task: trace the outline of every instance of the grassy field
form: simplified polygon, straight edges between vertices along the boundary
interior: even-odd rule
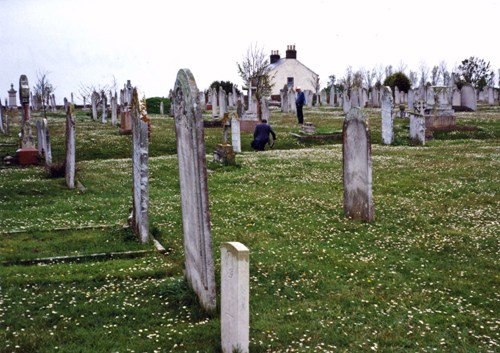
[[[270,121],[279,137],[273,149],[262,153],[250,151],[251,133],[242,134],[243,153],[237,155],[237,166],[224,167],[210,161],[216,144],[222,141],[222,129],[206,129],[209,194],[216,276],[220,286],[220,243],[238,240],[250,248],[250,352],[500,352],[500,268],[499,264],[500,114],[497,107],[480,106],[475,113],[457,113],[458,124],[478,126],[477,132],[440,132],[423,147],[409,146],[407,119],[396,119],[396,143],[392,146],[381,146],[380,111],[367,108],[372,135],[373,189],[376,221],[368,225],[343,218],[342,149],[341,142],[299,142],[289,132],[299,132],[294,115],[272,111]],[[153,244],[140,245],[125,225],[132,202],[130,136],[118,135],[118,128],[91,121],[87,113],[77,113],[77,179],[85,189],[68,190],[62,178],[49,178],[43,167],[17,168],[0,164],[0,352],[220,352],[220,316],[203,314],[183,278],[182,227],[174,125],[172,118],[154,115],[150,152],[150,232],[169,250],[167,255],[149,251],[137,257],[71,260],[25,266],[18,261],[59,256],[81,256],[99,253],[152,250]],[[341,132],[344,117],[338,108],[316,108],[305,110],[306,121],[312,121],[322,133]],[[62,162],[64,154],[64,114],[50,114],[49,121],[54,162]],[[9,135],[0,135],[0,157],[15,154],[18,128],[15,120]]]

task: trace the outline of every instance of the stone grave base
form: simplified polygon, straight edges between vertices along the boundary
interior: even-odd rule
[[[234,165],[235,163],[235,153],[233,149],[233,146],[228,144],[217,144],[216,149],[213,154],[213,161],[221,163],[225,165]]]
[[[425,116],[425,125],[426,129],[432,128],[445,127],[452,126],[456,126],[456,116],[452,115],[443,116],[435,115],[431,115],[429,116]]]
[[[39,156],[38,149],[34,148],[35,147],[31,147],[29,148],[22,148],[17,150],[16,153],[16,158],[18,162],[18,164],[22,166],[39,164]]]
[[[253,133],[255,130],[255,128],[259,122],[258,120],[245,120],[241,119],[240,122],[240,131],[245,132],[249,132]]]

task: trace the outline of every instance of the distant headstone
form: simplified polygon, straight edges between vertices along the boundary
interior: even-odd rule
[[[234,152],[240,153],[242,152],[241,147],[240,121],[238,115],[233,113],[231,116],[231,132],[232,144]]]
[[[346,114],[350,111],[351,107],[351,103],[349,97],[348,98],[347,94],[344,94],[343,98],[342,96],[343,106],[343,112]]]
[[[38,151],[34,146],[34,141],[32,133],[30,118],[30,92],[28,80],[26,75],[21,75],[19,81],[19,95],[21,106],[21,110],[22,114],[21,123],[20,141],[21,147],[16,152],[17,159],[20,165],[30,165],[38,163]]]
[[[160,103],[160,115],[164,115],[164,103],[162,100]]]
[[[4,126],[4,118],[3,107],[0,99],[0,132],[4,134],[6,133]]]
[[[73,189],[75,186],[75,171],[76,167],[75,156],[75,150],[76,146],[75,135],[76,125],[74,113],[74,103],[68,103],[65,97],[64,102],[66,107],[66,148],[65,171],[65,180],[67,185],[69,189]]]
[[[118,108],[118,104],[117,99],[118,101],[116,90],[114,96],[111,96],[110,102],[111,114],[111,122],[112,126],[116,126],[117,120]]]
[[[424,102],[420,100],[417,104],[417,110],[422,113],[418,114],[411,114],[410,117],[410,131],[409,131],[411,143],[415,145],[425,145],[425,132],[426,126],[425,121],[425,117],[423,114],[424,110]]]
[[[221,340],[223,353],[231,353],[235,352],[244,353],[249,353],[249,303],[250,299],[249,249],[239,242],[228,242],[221,245]]]
[[[408,106],[408,110],[412,110],[413,108],[414,103],[415,99],[415,93],[413,89],[409,89],[408,94],[408,100],[407,104]]]
[[[42,127],[44,130],[45,142],[44,147],[45,145],[45,164],[49,166],[52,164],[51,144],[50,139],[50,134],[49,132],[47,119],[43,119],[43,123]]]
[[[349,98],[350,103],[350,106],[349,111],[350,109],[350,108],[361,107],[360,103],[359,94],[358,90],[353,88],[350,94],[350,100]]]
[[[494,95],[494,87],[489,86],[488,88],[487,86],[487,93],[488,103],[489,105],[493,105],[495,104]]]
[[[17,91],[14,88],[13,84],[11,84],[11,87],[9,91],[8,89],[9,100],[8,107],[11,109],[17,109],[17,103],[16,99],[17,95],[16,96]]]
[[[453,91],[452,96],[452,105],[453,107],[457,107],[461,106],[461,95],[459,90],[455,88]]]
[[[227,104],[227,95],[225,91],[222,87],[219,87],[219,102],[220,110],[219,117],[224,117],[224,113],[225,115],[228,111]]]
[[[133,87],[130,80],[127,80],[127,82],[124,86],[124,88],[121,92],[120,122],[120,128],[119,133],[123,135],[128,135],[132,133],[130,107],[132,99],[132,95]]]
[[[382,120],[382,140],[383,144],[388,145],[392,144],[394,141],[394,133],[393,122],[394,118],[393,113],[393,101],[391,88],[388,86],[383,86],[382,89],[381,110]]]
[[[261,110],[262,116],[261,114],[261,119],[264,120],[264,119],[268,121],[268,123],[270,122],[270,118],[269,101],[264,97],[262,97],[261,100]]]
[[[95,121],[97,121],[97,117],[98,115],[97,110],[97,106],[99,98],[99,94],[98,93],[94,91],[91,95],[91,103],[92,115],[92,119]]]
[[[107,97],[105,92],[103,91],[102,90],[101,95],[102,111],[101,122],[104,124],[108,123],[107,122]]]
[[[280,90],[281,102],[281,112],[286,113],[290,112],[289,111],[288,91],[288,88],[286,84],[284,88],[285,89]]]
[[[330,93],[329,97],[330,101],[329,102],[329,106],[335,106],[335,89],[333,85],[332,85],[330,89]]]
[[[46,147],[46,143],[45,130],[43,121],[40,119],[36,121],[37,135],[37,144],[38,152],[40,156],[44,156],[45,155]]]
[[[371,150],[370,133],[366,117],[360,108],[352,108],[347,114],[343,126],[343,173],[344,195],[344,216],[357,220],[372,222],[374,219],[374,208],[372,194],[372,173]]]
[[[186,275],[187,279],[205,310],[213,312],[216,308],[216,292],[209,210],[205,144],[202,112],[199,103],[199,95],[195,80],[190,70],[182,69],[178,72],[174,90],[174,98],[173,103],[176,127],[178,163],[182,208]]]
[[[399,88],[396,86],[395,85],[394,92],[394,104],[398,105],[401,104],[401,100]]]
[[[133,203],[132,226],[141,243],[147,243],[149,239],[149,219],[148,215],[149,201],[148,152],[148,123],[149,119],[146,112],[145,101],[140,101],[138,90],[135,87],[132,91],[130,110],[132,134],[132,158],[133,180]]]
[[[211,98],[212,112],[212,119],[215,119],[219,117],[219,113],[218,102],[217,92],[216,88],[212,88]]]

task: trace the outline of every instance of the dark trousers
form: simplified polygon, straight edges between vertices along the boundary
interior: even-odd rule
[[[301,104],[296,104],[297,112],[298,123],[301,124],[303,124],[304,117],[303,116],[303,105]]]

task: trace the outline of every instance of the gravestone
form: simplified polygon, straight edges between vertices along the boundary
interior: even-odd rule
[[[219,117],[223,118],[228,111],[227,104],[227,96],[225,91],[222,87],[219,87],[219,104],[220,110]]]
[[[66,109],[66,148],[65,171],[65,180],[67,185],[69,189],[73,189],[75,186],[75,168],[76,170],[75,153],[76,144],[75,135],[76,125],[74,113],[74,103],[68,103],[65,97],[64,102]]]
[[[413,89],[409,89],[408,94],[408,100],[407,104],[408,106],[408,110],[412,110],[413,108],[414,103],[415,99],[415,93]]]
[[[164,103],[162,100],[160,103],[160,115],[164,115]]]
[[[211,96],[212,114],[212,119],[215,119],[219,117],[218,99],[217,94],[217,90],[214,88],[212,88],[211,92]]]
[[[240,353],[249,353],[249,301],[250,297],[249,282],[249,248],[238,242],[226,242],[221,245],[221,344],[223,353],[232,353],[236,351]]]
[[[343,173],[344,195],[344,215],[349,218],[369,222],[374,221],[374,208],[372,194],[372,171],[371,152],[370,131],[368,126],[367,119],[361,108],[352,108],[347,114],[343,126]]]
[[[42,122],[42,128],[44,132],[45,140],[44,146],[45,150],[44,154],[45,158],[45,164],[49,167],[52,163],[51,145],[50,140],[50,134],[49,132],[47,119],[43,119]]]
[[[281,112],[286,113],[290,112],[289,111],[288,92],[288,88],[286,84],[284,88],[285,89],[280,90],[281,102]]]
[[[346,114],[350,111],[351,107],[351,103],[349,97],[348,98],[347,94],[344,94],[343,98],[342,96],[343,106],[343,110],[344,114]]]
[[[312,107],[314,93],[310,90],[304,90],[304,93],[306,101],[306,106],[310,108]]]
[[[94,91],[91,95],[91,103],[92,115],[92,119],[95,121],[97,121],[97,117],[98,115],[97,110],[97,106],[99,98],[99,97],[98,93]]]
[[[330,101],[329,102],[329,106],[334,107],[335,105],[335,89],[333,85],[332,85],[330,89],[330,93],[329,97]]]
[[[121,92],[121,96],[120,119],[120,126],[119,133],[122,135],[128,135],[132,133],[131,119],[131,115],[130,111],[131,107],[132,95],[133,87],[130,80],[127,80],[127,82],[124,86],[124,88]]]
[[[133,88],[131,98],[130,109],[132,137],[132,158],[133,180],[133,199],[132,226],[141,243],[146,244],[149,239],[149,219],[148,215],[149,201],[148,158],[148,125],[149,119],[147,115],[145,104],[145,99],[140,102],[139,94],[137,88]]]
[[[455,88],[454,90],[453,88],[452,99],[452,107],[460,107],[461,105],[461,95],[459,90]]]
[[[43,157],[45,156],[46,147],[46,143],[45,130],[43,120],[40,119],[36,121],[37,135],[37,146],[39,155]]]
[[[447,86],[432,86],[428,88],[429,92],[432,92],[434,97],[434,103],[431,107],[428,104],[426,112],[429,112],[425,114],[426,124],[426,128],[436,128],[445,127],[456,126],[456,118],[454,110],[452,108],[452,104],[450,95],[451,91],[451,88]]]
[[[383,144],[388,145],[392,144],[394,141],[394,131],[393,122],[394,118],[393,113],[393,101],[391,89],[389,86],[383,86],[382,89],[381,112],[382,118],[382,140]]]
[[[240,153],[242,152],[241,147],[241,141],[240,124],[240,120],[238,114],[233,112],[231,115],[231,132],[232,144],[234,152]],[[237,105],[238,103],[241,105],[241,101],[237,101]]]
[[[487,93],[488,103],[489,105],[493,105],[495,104],[494,97],[494,88],[490,86],[491,87],[487,87]]]
[[[104,91],[103,92],[102,90],[101,95],[102,112],[101,121],[104,124],[108,123],[107,122],[107,97]]]
[[[12,89],[8,90],[9,100],[8,107],[11,109],[17,109],[17,100],[16,102],[17,94],[16,96],[17,91],[14,89],[13,84],[11,84],[11,88]],[[28,96],[28,102],[29,100],[29,94]],[[21,104],[22,106],[22,101]]]
[[[270,115],[269,104],[269,100],[264,97],[262,97],[261,100],[261,119],[264,120],[264,119],[268,121],[268,124],[270,121]]]
[[[410,129],[409,134],[411,143],[415,145],[425,145],[425,131],[426,127],[424,114],[425,108],[424,109],[425,104],[423,100],[416,103],[419,114],[410,114]]]
[[[296,103],[296,96],[295,92],[291,87],[288,91],[288,95],[289,113],[295,113],[297,112]]]
[[[228,144],[228,132],[230,128],[231,123],[231,119],[229,117],[229,113],[224,113],[224,116],[222,120],[223,130],[223,140],[222,144],[217,144],[216,148],[213,154],[213,162],[219,162],[225,165],[235,165],[235,155],[233,147],[231,144]]]
[[[30,119],[30,91],[27,75],[21,75],[19,81],[19,95],[22,113],[20,138],[21,146],[16,152],[17,159],[20,165],[30,165],[38,163],[38,150],[34,147],[34,143]]]
[[[182,209],[186,274],[187,280],[197,295],[203,308],[208,311],[214,311],[216,307],[216,292],[210,221],[205,147],[203,121],[198,91],[194,77],[189,69],[182,69],[178,72],[174,90],[174,98],[173,103],[176,128],[178,164]]]
[[[116,90],[114,96],[111,96],[110,102],[111,112],[111,122],[112,126],[116,126],[117,120],[117,109],[118,111],[117,95]]]
[[[349,98],[350,104],[349,110],[351,107],[353,108],[362,106],[360,104],[360,100],[359,93],[357,89],[352,89],[350,95],[350,100]]]
[[[1,131],[4,135],[6,132],[4,126],[4,118],[3,107],[0,99],[0,133]]]
[[[394,104],[397,105],[401,104],[401,100],[399,88],[396,86],[395,85],[394,92]]]

